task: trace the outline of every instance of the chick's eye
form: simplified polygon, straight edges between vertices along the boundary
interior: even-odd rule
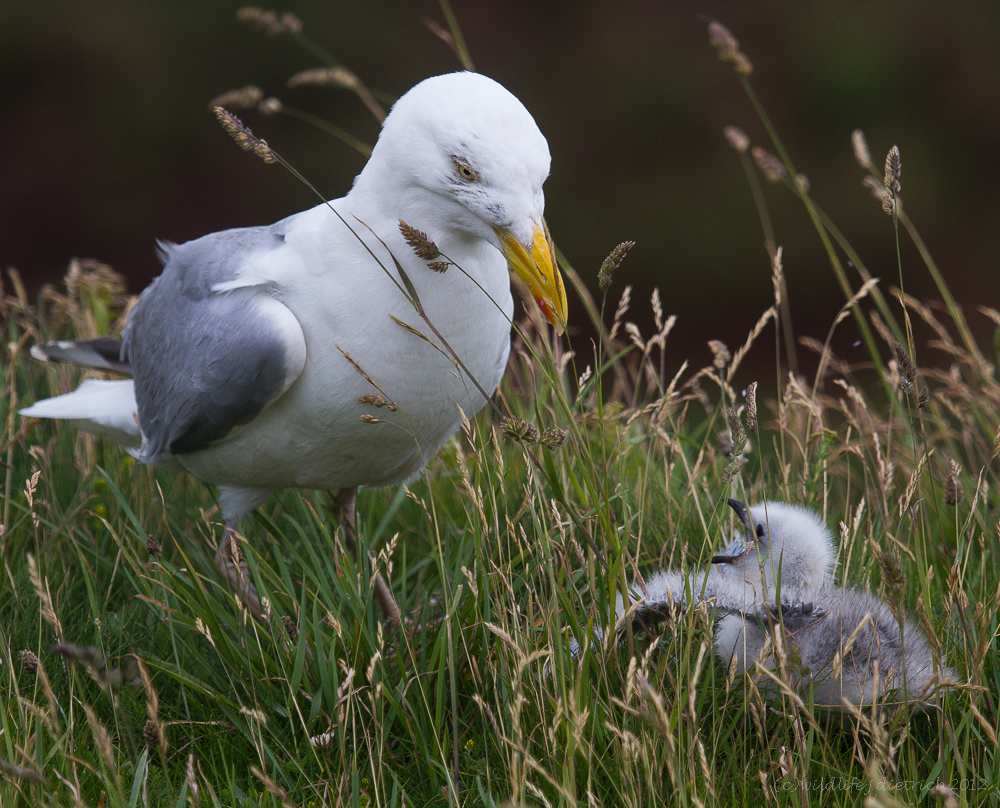
[[[470,168],[460,161],[456,161],[455,166],[457,172],[461,178],[469,182],[474,182],[478,180],[476,173]]]
[[[763,523],[757,525],[756,530],[756,535],[758,539],[763,539],[765,535],[765,529]]]

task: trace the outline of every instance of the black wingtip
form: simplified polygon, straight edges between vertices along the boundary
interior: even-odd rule
[[[121,358],[121,341],[113,337],[103,336],[91,340],[71,341],[58,341],[33,345],[30,350],[32,356],[41,361],[55,361],[128,376],[132,375],[130,364]]]

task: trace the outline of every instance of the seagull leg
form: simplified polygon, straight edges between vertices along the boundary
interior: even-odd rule
[[[343,528],[343,537],[348,551],[357,556],[357,545],[355,529],[356,517],[356,503],[357,487],[342,489],[335,494],[331,494],[340,512],[340,518]],[[401,625],[401,613],[388,585],[380,573],[376,573],[374,583],[375,595],[384,616],[390,623]]]
[[[227,521],[215,558],[216,566],[228,579],[232,588],[255,617],[263,620],[263,614],[259,597],[255,588],[250,582],[249,570],[238,546],[235,520]]]

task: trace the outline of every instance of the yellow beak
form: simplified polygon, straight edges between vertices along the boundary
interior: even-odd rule
[[[530,249],[521,244],[509,231],[498,228],[493,228],[500,242],[502,252],[510,268],[524,281],[540,309],[560,335],[566,330],[567,302],[563,281],[554,260],[554,249],[544,220],[535,225]]]

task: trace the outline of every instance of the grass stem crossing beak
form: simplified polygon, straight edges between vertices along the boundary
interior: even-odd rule
[[[525,283],[540,309],[560,335],[566,330],[567,302],[562,278],[554,259],[554,249],[545,222],[535,223],[531,245],[522,245],[507,229],[493,228],[500,242],[502,252],[510,267]]]

